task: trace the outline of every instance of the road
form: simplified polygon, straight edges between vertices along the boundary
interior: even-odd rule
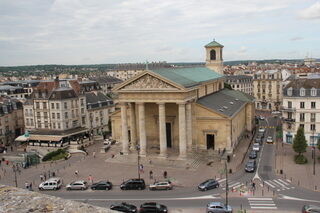
[[[231,175],[228,180],[229,184],[229,188],[237,188],[243,185],[247,185],[250,189],[250,184],[252,180],[262,187],[267,188],[273,192],[261,197],[257,196],[251,197],[242,197],[230,195],[229,199],[229,204],[235,208],[273,210],[299,212],[302,206],[307,203],[311,203],[320,205],[320,197],[319,193],[303,189],[292,184],[287,180],[279,178],[274,174],[274,159],[276,144],[266,144],[266,138],[271,135],[275,140],[276,132],[275,126],[278,122],[276,118],[269,117],[265,120],[261,120],[259,125],[266,128],[264,141],[257,159],[257,169],[255,173],[247,173],[244,171],[245,161],[242,167],[239,171]],[[225,202],[226,179],[220,179],[220,188],[204,192],[199,192],[195,186],[185,187],[178,187],[171,191],[151,191],[147,190],[141,191],[128,191],[124,192],[119,189],[119,186],[115,186],[113,190],[109,191],[96,191],[88,190],[79,192],[75,191],[67,191],[64,189],[57,191],[50,191],[42,192],[51,195],[58,196],[65,199],[70,199],[87,203],[103,207],[108,207],[111,203],[125,201],[137,205],[137,206],[144,202],[151,201],[155,201],[166,205],[170,208],[179,209],[193,209],[204,210],[206,205],[210,201],[218,201]]]

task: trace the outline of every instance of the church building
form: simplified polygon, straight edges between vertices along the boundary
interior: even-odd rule
[[[147,70],[116,86],[113,91],[118,97],[114,100],[118,108],[111,116],[112,124],[112,138],[122,143],[122,153],[126,155],[132,153],[138,148],[141,156],[147,156],[154,149],[158,150],[158,157],[163,158],[175,156],[179,159],[186,159],[192,152],[201,150],[213,153],[224,150],[228,153],[232,153],[238,142],[244,134],[253,130],[254,124],[254,102],[253,97],[241,92],[224,88],[223,63],[222,55],[223,45],[213,41],[205,46],[206,52],[206,66]]]

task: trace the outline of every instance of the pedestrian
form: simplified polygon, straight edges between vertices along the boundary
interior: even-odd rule
[[[29,186],[29,190],[32,190],[32,182],[30,182]]]
[[[5,160],[6,165],[10,164],[9,163],[9,161],[7,160]]]
[[[96,152],[93,152],[93,158],[95,158]]]
[[[143,163],[142,165],[141,163],[139,168],[141,173],[144,173],[144,168]]]
[[[44,179],[44,177],[41,173],[40,175],[40,180],[43,181]]]
[[[255,184],[256,183],[252,182],[252,189],[255,190]]]
[[[28,189],[29,187],[29,186],[28,182],[25,182],[25,188]]]
[[[88,181],[92,184],[93,182],[93,178],[90,174],[88,177]]]
[[[167,177],[167,171],[164,171],[163,176],[165,180]]]
[[[11,152],[13,152],[13,148],[14,147],[10,146]]]
[[[44,180],[48,179],[47,178],[46,173],[44,173]]]
[[[76,170],[75,173],[76,176],[78,176],[78,170]]]
[[[6,154],[6,150],[5,151],[4,149],[3,154]]]
[[[153,179],[153,172],[154,171],[150,170],[149,175],[150,179]]]

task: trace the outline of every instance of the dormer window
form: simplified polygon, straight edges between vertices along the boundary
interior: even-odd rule
[[[291,87],[287,89],[287,94],[288,96],[292,96],[292,87]]]
[[[312,88],[311,91],[311,96],[316,96],[317,95],[317,91],[316,88]]]
[[[300,88],[300,96],[305,96],[305,89],[304,88]]]

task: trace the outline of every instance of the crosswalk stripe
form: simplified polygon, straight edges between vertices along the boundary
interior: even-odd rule
[[[253,206],[250,208],[255,209],[277,209],[277,207],[275,206],[269,206],[271,207],[267,206]]]
[[[285,181],[281,179],[278,179],[278,181],[288,186],[291,185]]]
[[[271,200],[272,202],[273,198],[269,198],[265,197],[267,198],[261,197],[252,197],[251,199],[251,197],[247,199],[250,201],[256,200],[255,201],[261,200],[264,201],[270,201]]]
[[[255,198],[248,198],[248,201],[251,209],[277,209],[276,204],[274,202],[273,198],[253,197]]]
[[[226,181],[225,177],[224,179],[219,179],[218,182],[220,183]]]
[[[290,189],[288,187],[276,180],[272,180],[283,188],[288,189]]]
[[[265,181],[265,183],[273,188],[274,188],[276,187],[267,181]]]
[[[233,187],[240,184],[241,185],[239,182],[235,182],[237,183],[233,183],[229,185],[229,187]]]

